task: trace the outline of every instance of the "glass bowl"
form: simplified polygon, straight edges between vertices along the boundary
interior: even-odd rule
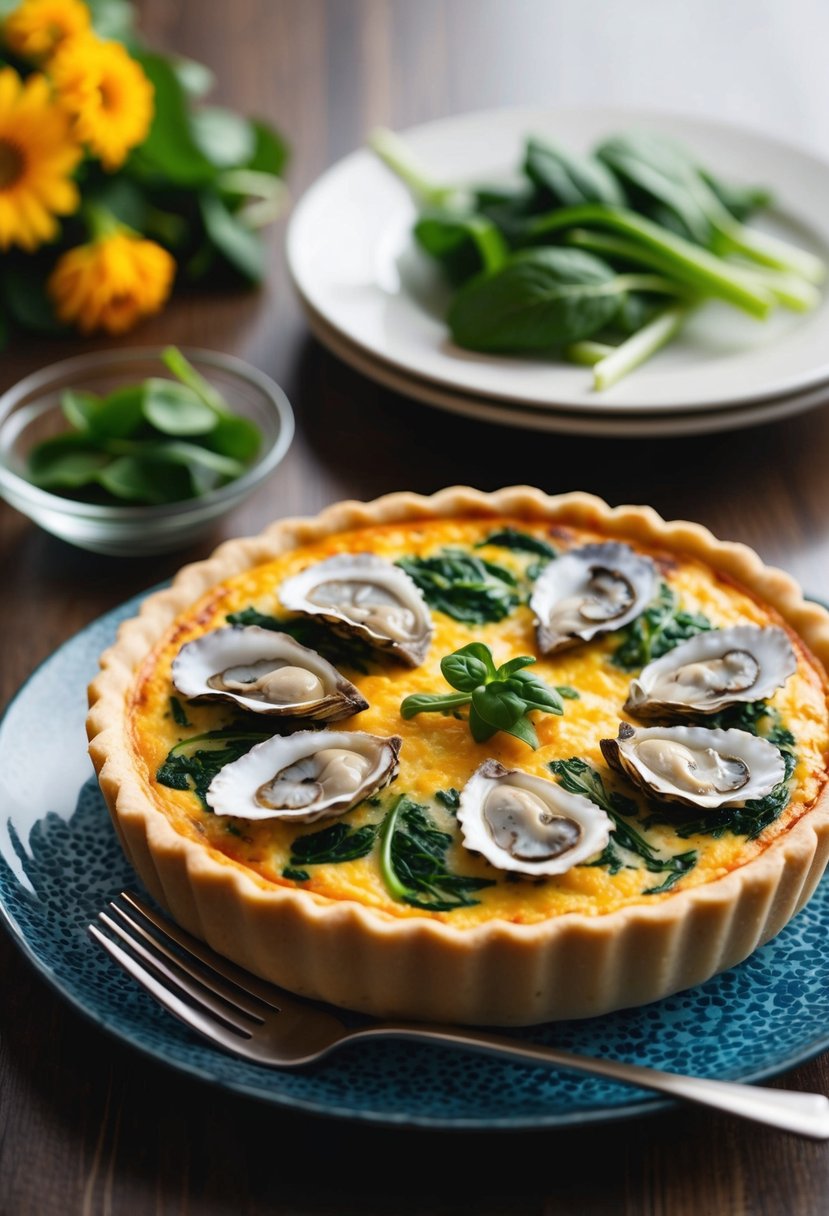
[[[256,423],[262,434],[262,448],[255,461],[242,476],[202,496],[162,505],[93,505],[36,487],[25,477],[27,454],[36,443],[68,429],[59,401],[64,390],[75,389],[101,394],[160,375],[170,377],[158,348],[98,352],[64,360],[26,377],[0,397],[0,493],[7,502],[47,531],[78,547],[109,555],[152,555],[183,547],[207,532],[216,520],[242,502],[279,463],[288,450],[294,434],[294,416],[285,393],[270,378],[238,358],[221,353],[183,348],[182,353],[223,395],[234,412]]]

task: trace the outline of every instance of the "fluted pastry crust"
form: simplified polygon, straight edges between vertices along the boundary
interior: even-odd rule
[[[124,624],[90,688],[89,749],[124,849],[147,888],[179,923],[240,964],[293,991],[378,1015],[473,1023],[520,1024],[591,1015],[645,1003],[696,984],[737,963],[778,932],[810,896],[829,858],[829,801],[825,789],[810,810],[750,862],[712,882],[598,916],[570,913],[530,925],[495,920],[463,929],[429,918],[398,918],[351,900],[333,901],[304,890],[268,884],[237,863],[178,833],[149,797],[134,764],[127,710],[138,667],[175,618],[212,586],[290,550],[354,528],[418,520],[502,517],[567,525],[699,559],[746,588],[782,616],[825,668],[829,667],[829,613],[805,601],[796,583],[782,571],[765,566],[749,547],[717,541],[705,528],[684,521],[666,522],[648,507],[610,507],[597,497],[580,493],[551,497],[526,486],[486,494],[458,486],[429,497],[400,492],[369,503],[343,502],[313,518],[280,521],[257,537],[224,543],[208,560],[183,568],[171,587],[147,598],[138,617]]]

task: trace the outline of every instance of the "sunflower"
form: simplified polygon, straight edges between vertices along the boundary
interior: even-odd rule
[[[70,122],[64,112],[52,102],[47,80],[36,72],[24,82],[13,68],[0,68],[0,249],[5,250],[15,243],[29,252],[57,235],[58,226],[55,216],[73,213],[79,204],[79,194],[71,175],[81,157],[81,151],[72,135]]]
[[[130,149],[146,139],[153,117],[153,88],[140,66],[118,42],[98,40],[93,34],[65,40],[50,62],[49,69],[61,102],[73,119],[76,135],[110,172],[120,167]]]
[[[59,45],[67,39],[87,32],[90,28],[90,14],[86,5],[79,0],[25,0],[7,17],[3,29],[4,40],[11,51],[23,58],[41,60],[51,56]]]
[[[62,322],[74,324],[84,333],[103,330],[111,334],[123,333],[133,327],[140,319],[161,309],[170,292],[175,272],[175,262],[169,253],[157,244],[123,228],[119,228],[61,255],[48,281],[47,290],[55,305],[57,315]]]

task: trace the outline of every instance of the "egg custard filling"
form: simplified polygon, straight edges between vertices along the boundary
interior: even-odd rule
[[[392,918],[429,918],[465,930],[493,920],[529,926],[575,912],[595,918],[631,905],[650,906],[743,868],[781,838],[812,808],[826,781],[829,721],[824,670],[792,628],[756,594],[699,558],[631,539],[623,562],[607,559],[607,535],[576,523],[494,517],[418,519],[339,531],[229,575],[213,585],[167,627],[137,671],[127,709],[129,746],[147,798],[181,836],[198,843],[221,865],[239,866],[259,888],[298,888],[320,903],[352,901]],[[234,627],[288,635],[287,649],[274,670],[254,657],[216,663],[201,694],[180,673],[197,642]],[[393,581],[367,599],[350,563],[330,566],[322,584],[302,590],[306,572],[338,556],[368,554],[403,574],[419,589],[427,620],[401,603]],[[671,668],[670,653],[699,637],[734,638],[718,651],[712,642]],[[333,602],[345,602],[354,628],[344,634],[331,618]],[[318,707],[303,719],[278,711],[294,698]],[[292,656],[291,639],[318,655],[310,670]],[[756,642],[785,651],[785,659],[755,657]],[[266,744],[281,758],[256,766]],[[351,749],[348,735],[382,741]],[[763,685],[758,672],[771,664],[779,674]],[[373,628],[387,639],[382,647],[367,642]]]

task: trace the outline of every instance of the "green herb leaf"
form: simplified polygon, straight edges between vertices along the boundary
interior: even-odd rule
[[[310,880],[310,875],[308,871],[303,869],[298,869],[291,866],[285,866],[282,871],[282,876],[297,882],[304,882]]]
[[[414,237],[421,248],[441,265],[451,283],[460,285],[480,272],[496,270],[506,260],[508,252],[507,245],[497,227],[484,216],[474,214],[464,215],[449,211],[435,211],[424,214],[414,225]]]
[[[395,801],[386,815],[380,830],[381,857],[380,866],[383,879],[392,897],[415,907],[436,911],[451,911],[458,907],[475,905],[479,902],[471,894],[493,884],[492,880],[458,874],[447,869],[446,854],[453,841],[452,836],[436,828],[425,807],[412,801],[403,793]]]
[[[368,824],[356,829],[341,820],[327,828],[295,838],[291,846],[290,866],[302,866],[322,864],[338,864],[367,856],[371,851],[380,828],[380,824]]]
[[[192,726],[188,719],[185,711],[180,701],[177,697],[171,695],[169,698],[170,711],[176,724],[184,728]]]
[[[405,698],[401,704],[400,709],[401,716],[407,720],[421,713],[428,712],[447,713],[456,708],[468,705],[470,701],[469,695],[463,694],[414,694]]]
[[[622,206],[625,201],[624,193],[614,175],[603,162],[589,155],[579,156],[552,142],[532,138],[527,141],[524,171],[538,189],[540,206],[547,210],[553,206],[574,206],[582,203],[595,202]]]
[[[206,810],[210,810],[205,800],[206,792],[213,778],[225,765],[238,759],[245,754],[257,743],[266,740],[270,735],[251,732],[243,732],[233,728],[210,731],[183,741],[174,746],[156,773],[156,781],[160,784],[179,790],[191,790],[198,796]]]
[[[452,813],[456,813],[459,807],[460,797],[459,791],[455,787],[451,787],[445,790],[440,790],[436,791],[435,796],[436,800]]]
[[[61,406],[64,416],[71,426],[79,431],[93,430],[95,413],[100,408],[101,398],[94,394],[80,390],[65,390],[61,395]]]
[[[557,553],[553,546],[544,540],[512,528],[508,528],[490,534],[483,540],[477,543],[476,548],[480,548],[488,545],[496,546],[519,552],[531,554],[552,559],[556,557]]]
[[[28,467],[29,477],[34,484],[46,490],[74,490],[96,483],[101,472],[109,462],[109,457],[103,453],[75,443],[65,443],[65,439],[74,440],[79,437],[73,436],[59,436],[41,443],[30,453]]]
[[[565,790],[588,798],[605,811],[614,823],[614,830],[609,844],[597,861],[588,864],[607,867],[612,874],[627,866],[620,854],[621,850],[635,857],[647,871],[657,873],[666,872],[666,879],[657,886],[644,889],[642,894],[659,894],[672,888],[697,863],[697,854],[695,850],[663,857],[628,820],[638,814],[636,803],[624,796],[614,792],[608,793],[601,775],[581,758],[574,757],[550,762],[548,766]]]
[[[453,339],[458,345],[473,350],[497,352],[525,352],[548,351],[591,336],[609,323],[619,308],[623,293],[616,284],[616,271],[596,257],[580,250],[560,248],[544,248],[524,251],[514,255],[498,271],[476,277],[459,291],[452,302],[447,319]]]
[[[179,436],[203,435],[213,431],[217,424],[217,415],[187,386],[162,378],[150,378],[144,383],[143,413],[146,420],[159,431],[166,435]]]
[[[470,692],[486,681],[488,677],[496,675],[490,649],[481,643],[472,643],[443,658],[440,665],[443,676],[452,687],[462,691]]]
[[[278,632],[287,633],[298,642],[316,651],[338,668],[350,668],[365,675],[372,668],[374,658],[373,652],[366,642],[356,637],[346,638],[335,634],[326,626],[311,620],[292,618],[284,619],[263,613],[252,606],[227,615],[228,623],[234,625],[255,625]]]
[[[477,624],[499,621],[508,615],[520,602],[516,578],[509,571],[460,549],[448,549],[429,558],[402,557],[396,564],[410,576],[423,593],[430,607],[464,623]]]
[[[705,615],[688,613],[680,610],[678,596],[667,583],[662,582],[657,599],[635,620],[619,632],[620,641],[612,656],[613,664],[627,671],[640,669],[668,652],[681,642],[699,633],[714,628]]]
[[[147,182],[160,185],[167,184],[191,189],[213,180],[217,171],[215,167],[198,146],[191,131],[188,102],[177,75],[168,61],[160,55],[132,50],[133,57],[137,59],[152,84],[154,92],[154,117],[148,137],[130,156],[129,169],[132,174]]]

